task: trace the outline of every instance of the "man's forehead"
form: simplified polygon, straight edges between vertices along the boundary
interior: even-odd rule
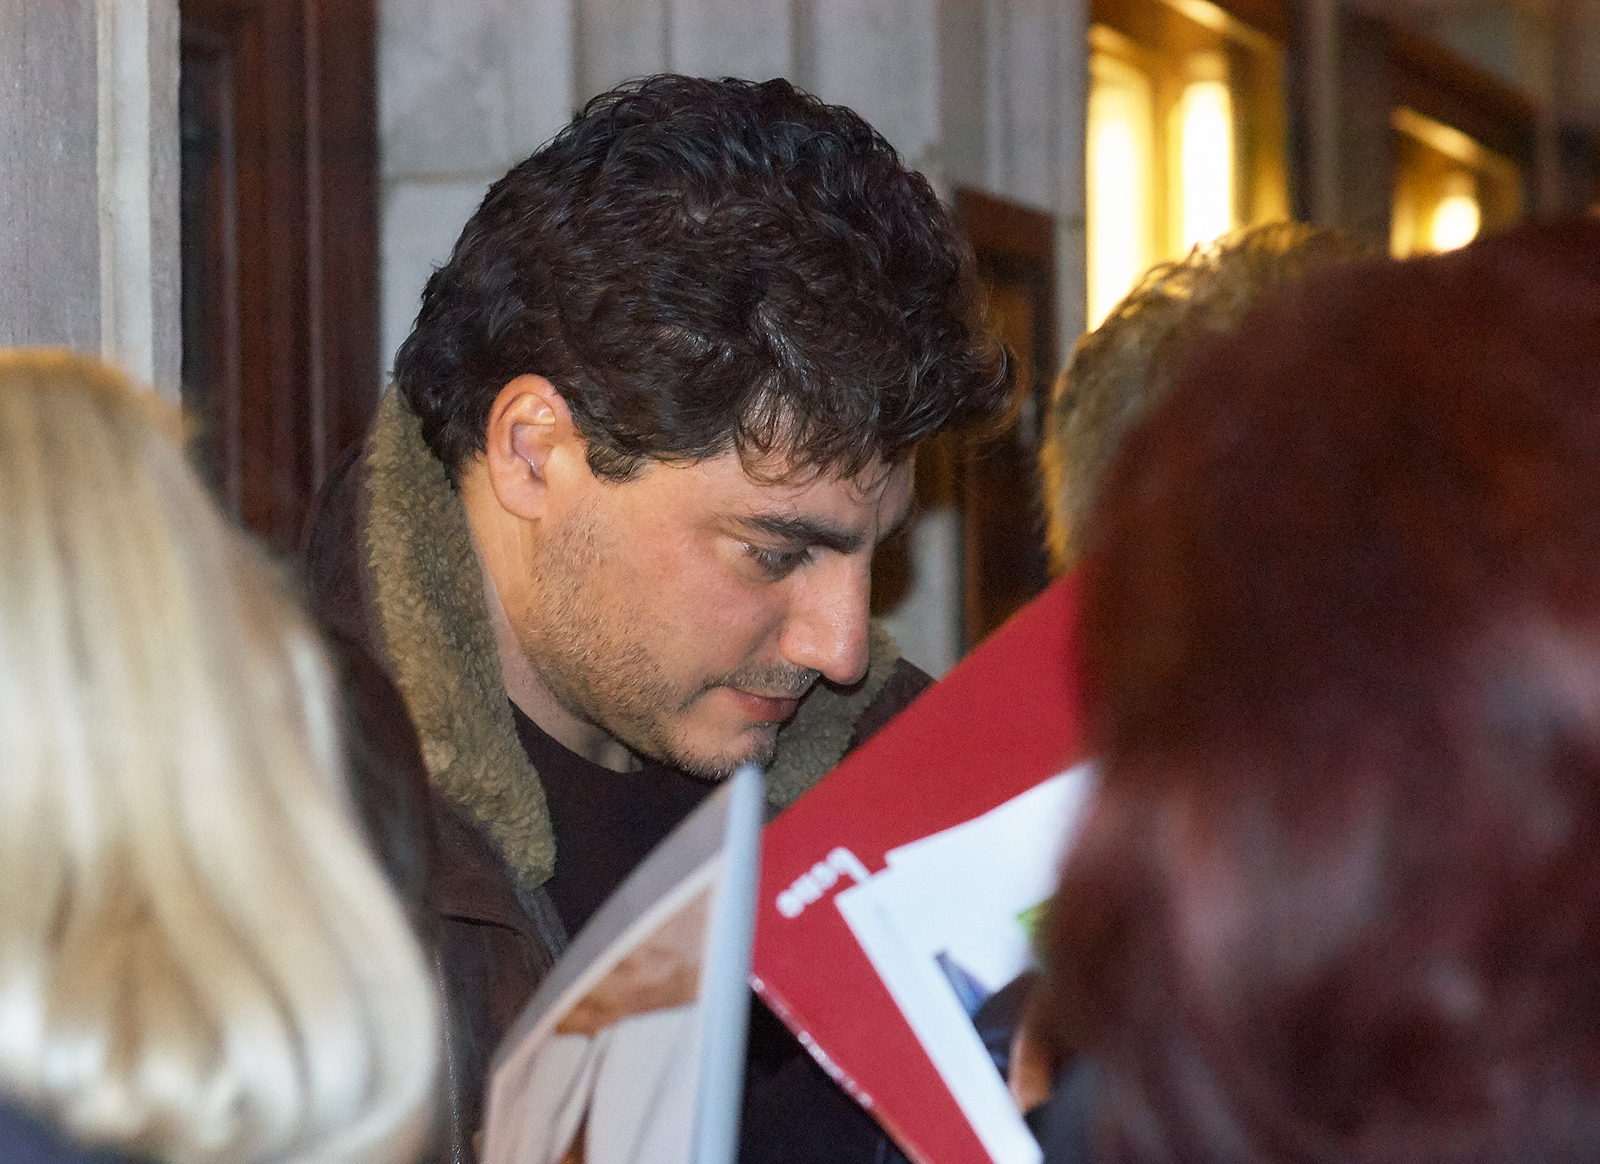
[[[798,461],[772,452],[755,459],[732,450],[696,459],[646,459],[638,471],[616,485],[645,485],[648,490],[667,482],[694,483],[697,487],[720,494],[777,497],[823,492],[865,500],[877,499],[900,482],[909,483],[915,466],[912,456],[888,463],[877,456],[854,473],[837,467]]]
[[[842,510],[872,514],[883,522],[894,523],[910,502],[912,466],[909,461],[888,464],[876,459],[853,474],[834,469],[807,466],[778,475],[744,471],[757,506],[793,506],[799,509]]]
[[[853,470],[840,466],[799,460],[791,453],[772,451],[755,457],[731,453],[725,455],[737,459],[744,476],[758,487],[799,490],[825,486],[842,487],[868,498],[880,494],[892,478],[911,473],[914,461],[913,455],[893,462],[876,455],[862,467]]]

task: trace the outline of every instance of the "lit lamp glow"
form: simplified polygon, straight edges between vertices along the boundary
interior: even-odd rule
[[[1233,141],[1231,95],[1224,81],[1207,80],[1193,82],[1185,88],[1178,106],[1179,137],[1181,144],[1180,180],[1182,185],[1180,238],[1183,251],[1210,241],[1234,227],[1233,200]]]
[[[1465,245],[1475,238],[1481,226],[1481,210],[1467,174],[1453,174],[1429,219],[1428,239],[1431,250],[1437,253],[1453,250]]]
[[[1096,327],[1151,264],[1147,229],[1150,161],[1153,134],[1149,81],[1124,62],[1098,55],[1092,58],[1087,133],[1088,327]]]

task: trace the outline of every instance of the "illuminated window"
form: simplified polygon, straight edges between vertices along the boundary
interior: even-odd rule
[[[1391,220],[1390,250],[1395,257],[1449,251],[1465,244],[1480,234],[1503,228],[1520,217],[1521,185],[1515,165],[1457,130],[1406,108],[1397,108],[1393,114],[1396,178]]]
[[[1090,328],[1098,324],[1156,258],[1151,190],[1153,165],[1154,115],[1150,77],[1126,60],[1100,51],[1091,55],[1087,135],[1088,314]]]
[[[1174,133],[1180,160],[1173,177],[1177,191],[1179,251],[1186,252],[1195,245],[1207,243],[1237,226],[1234,210],[1233,118],[1231,93],[1224,78],[1190,81],[1173,111]],[[1206,72],[1222,72],[1220,58],[1200,57]]]
[[[1095,327],[1153,264],[1175,258],[1237,227],[1287,217],[1279,44],[1205,0],[1093,0],[1087,134],[1088,326]]]

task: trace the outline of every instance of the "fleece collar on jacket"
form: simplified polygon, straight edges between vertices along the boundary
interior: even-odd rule
[[[517,736],[503,682],[497,645],[484,601],[482,576],[459,495],[422,439],[419,422],[392,388],[382,399],[366,450],[370,504],[365,532],[379,618],[393,676],[408,705],[432,782],[446,799],[464,808],[481,824],[526,889],[542,884],[554,871],[555,841],[541,783]],[[777,755],[766,776],[770,807],[785,807],[843,758],[855,722],[885,685],[899,655],[891,638],[876,624],[872,624],[867,677],[844,692],[819,683],[778,737]]]

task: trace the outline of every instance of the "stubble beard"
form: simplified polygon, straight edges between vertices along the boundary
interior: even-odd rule
[[[527,661],[552,697],[572,714],[597,727],[635,753],[708,780],[723,780],[745,763],[769,765],[776,753],[779,724],[759,728],[757,740],[739,755],[713,755],[696,751],[679,727],[697,699],[718,687],[727,686],[767,694],[804,698],[819,674],[800,667],[748,666],[704,681],[689,691],[671,681],[648,645],[654,621],[634,603],[614,612],[596,609],[592,596],[607,592],[598,582],[606,567],[599,520],[592,509],[574,515],[549,545],[535,576],[541,601],[524,613],[518,636]]]

